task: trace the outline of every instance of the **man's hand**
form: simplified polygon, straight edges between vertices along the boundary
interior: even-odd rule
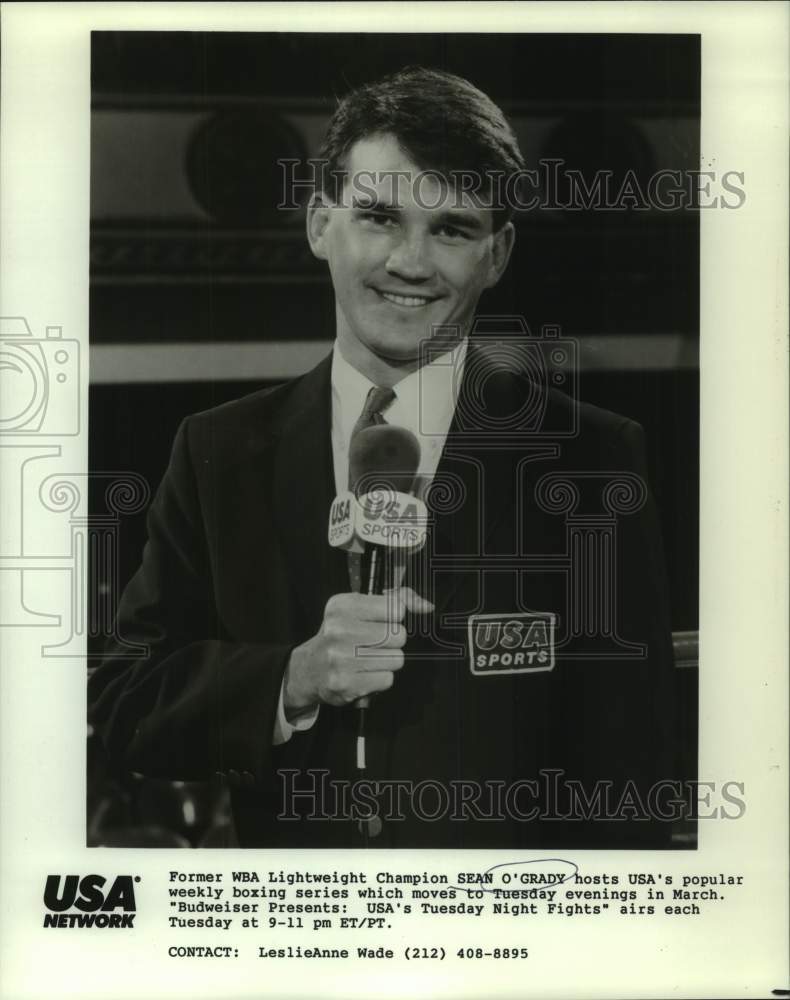
[[[293,650],[284,677],[283,700],[286,716],[290,719],[311,711],[321,702],[337,706],[346,705],[365,695],[386,690],[393,685],[395,672],[403,666],[406,630],[402,623],[405,612],[427,613],[433,610],[432,604],[406,586],[380,596],[349,593],[334,595],[327,603],[321,628],[318,634]]]

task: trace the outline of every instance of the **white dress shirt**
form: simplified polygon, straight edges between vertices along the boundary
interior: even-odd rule
[[[467,351],[467,340],[463,339],[454,349],[406,376],[393,387],[395,398],[382,414],[387,423],[403,427],[414,433],[420,443],[420,463],[418,469],[418,494],[423,495],[435,475],[453,417]],[[348,490],[348,457],[350,438],[373,383],[344,359],[335,341],[332,360],[331,377],[332,411],[331,435],[336,493]],[[274,746],[288,741],[293,732],[309,729],[316,721],[319,709],[290,722],[286,719],[281,688],[273,736]]]

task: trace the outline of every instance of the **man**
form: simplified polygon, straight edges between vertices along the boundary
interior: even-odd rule
[[[240,840],[244,846],[664,846],[668,825],[652,821],[645,803],[657,781],[669,777],[671,649],[660,544],[652,501],[645,493],[641,430],[633,421],[576,402],[526,377],[509,348],[492,360],[469,336],[479,298],[505,272],[515,235],[501,182],[524,169],[518,145],[500,110],[469,82],[448,74],[410,68],[347,96],[331,121],[323,150],[328,169],[307,213],[308,238],[314,254],[328,263],[336,298],[336,341],[331,355],[305,377],[184,420],[149,518],[149,538],[141,567],[122,596],[118,633],[150,650],[137,662],[108,658],[91,680],[92,718],[112,759],[146,774],[173,778],[227,776]],[[327,518],[333,495],[349,488],[349,447],[362,426],[384,422],[408,428],[422,445],[415,489],[430,510],[427,546],[410,560],[404,585],[382,595],[355,593],[353,558],[327,544]],[[601,510],[589,496],[598,489],[624,514],[601,533]],[[364,761],[359,757],[355,701],[367,696]],[[612,498],[618,490],[633,494],[619,508]]]

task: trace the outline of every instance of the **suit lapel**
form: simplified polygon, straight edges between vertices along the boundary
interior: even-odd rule
[[[473,392],[473,384],[486,362],[479,346],[470,340],[460,390],[451,425],[434,480],[434,493],[429,505],[432,511],[433,533],[427,544],[428,559],[450,557],[460,570],[466,556],[469,560],[483,555],[494,533],[513,506],[514,496],[515,452],[504,447],[502,440],[480,423]],[[444,610],[460,586],[477,575],[474,570],[442,573],[443,584],[437,594],[437,611]]]
[[[281,538],[291,590],[305,617],[305,626],[314,632],[322,622],[325,603],[332,594],[348,589],[346,553],[330,547],[327,540],[327,528],[329,509],[335,494],[331,438],[331,354],[295,385],[292,396],[283,412],[275,455],[273,473],[274,516]]]
[[[540,426],[498,429],[493,413],[480,411],[479,385],[496,372],[497,378],[497,402],[500,416],[519,413],[524,403],[525,386],[522,379],[497,368],[494,361],[485,356],[484,348],[470,340],[458,401],[434,482],[437,500],[445,495],[456,497],[456,502],[445,505],[428,503],[433,512],[433,537],[426,546],[428,564],[434,556],[451,556],[459,571],[445,573],[437,604],[437,611],[445,610],[461,585],[478,582],[482,570],[462,569],[464,561],[496,553],[501,556],[517,556],[518,540],[515,518],[523,516],[523,508],[533,503],[531,493],[522,496],[524,483],[520,467],[531,451],[533,460],[556,457],[557,445],[536,437],[530,442],[530,431],[540,430]]]

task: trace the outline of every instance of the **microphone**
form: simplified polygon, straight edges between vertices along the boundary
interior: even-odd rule
[[[368,486],[381,486],[407,493],[412,492],[420,458],[420,445],[415,435],[405,428],[385,423],[371,425],[353,435],[349,451],[349,481],[355,493],[359,495],[369,492]]]
[[[413,495],[420,458],[420,445],[415,435],[407,429],[388,424],[374,424],[353,435],[349,452],[349,480],[353,488],[338,495],[330,508],[328,539],[330,544],[361,556],[361,593],[381,594],[400,585],[404,576],[407,557],[425,544],[428,511],[424,503]],[[360,712],[359,733],[357,739],[357,766],[360,771],[365,769],[364,711],[370,704],[370,696],[362,696],[354,702]]]
[[[349,453],[349,481],[361,506],[360,528],[363,541],[361,576],[366,594],[380,594],[401,584],[405,571],[407,554],[424,545],[427,510],[412,497],[420,458],[420,445],[415,435],[404,428],[386,424],[377,424],[364,429],[352,437]]]
[[[349,481],[354,489],[338,494],[330,510],[328,538],[330,544],[361,555],[360,591],[369,594],[380,594],[399,585],[402,580],[408,555],[422,547],[426,537],[427,510],[423,502],[412,495],[420,456],[419,441],[410,431],[393,425],[381,424],[368,427],[354,435],[349,452]]]

